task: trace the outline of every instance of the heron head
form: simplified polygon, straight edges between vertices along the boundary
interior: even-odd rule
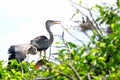
[[[28,51],[30,51],[27,53],[34,55],[37,53],[37,48],[35,46],[31,45]]]
[[[49,20],[47,20],[46,23],[46,25],[53,26],[51,25],[57,24],[61,24],[61,21]]]

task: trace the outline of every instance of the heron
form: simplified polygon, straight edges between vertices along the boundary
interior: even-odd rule
[[[80,26],[82,30],[83,32],[84,30],[84,32],[88,30],[92,30],[93,27],[94,29],[94,25],[93,24],[88,17],[86,17],[86,22],[85,22],[83,17],[82,19],[82,24],[80,24]]]
[[[113,31],[111,27],[112,26],[108,26],[106,32],[108,34],[114,33],[113,32]]]
[[[37,52],[37,48],[35,46],[28,44],[20,44],[18,45],[14,45],[10,46],[10,48],[8,50],[8,54],[10,54],[8,60],[10,60],[15,59],[19,62],[23,61],[27,56],[29,54],[35,55]],[[9,61],[8,64],[11,64]]]
[[[53,42],[54,39],[52,31],[50,29],[51,26],[55,24],[60,24],[61,22],[60,21],[48,20],[47,20],[45,24],[46,25],[46,29],[49,34],[50,37],[49,40],[46,36],[42,35],[37,37],[30,41],[30,44],[36,47],[37,49],[37,51],[39,51],[41,57],[42,50],[44,53],[45,58],[46,56],[46,50],[50,47]]]
[[[47,63],[49,61],[45,60],[41,59],[42,60],[38,60],[35,65],[35,69],[39,69],[39,67],[41,67]]]

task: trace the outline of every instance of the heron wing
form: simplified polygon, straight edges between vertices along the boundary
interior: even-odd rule
[[[15,58],[20,61],[24,60],[26,57],[26,55],[22,53],[18,52],[15,54]]]
[[[15,46],[10,46],[10,48],[8,50],[9,53],[15,53]]]
[[[36,49],[41,49],[42,48],[43,49],[48,47],[48,38],[44,36],[39,36],[35,38],[36,39],[31,40],[31,44],[35,46],[36,47],[38,48]]]
[[[28,52],[28,51],[31,47],[33,45],[25,44],[21,44],[19,45],[14,45],[10,46],[10,48],[8,50],[9,53],[7,54],[18,53],[26,54],[26,52]]]

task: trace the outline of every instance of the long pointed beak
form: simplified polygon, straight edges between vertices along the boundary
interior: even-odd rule
[[[61,24],[61,21],[54,21],[53,24]]]

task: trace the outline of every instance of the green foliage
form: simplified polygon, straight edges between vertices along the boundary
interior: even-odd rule
[[[113,33],[111,34],[99,36],[101,37],[98,39],[96,39],[97,33],[96,31],[93,31],[93,36],[91,37],[92,41],[87,44],[83,44],[83,45],[79,47],[79,46],[71,42],[61,41],[63,42],[56,42],[56,44],[65,44],[66,47],[61,48],[58,53],[58,58],[56,58],[57,63],[56,63],[53,61],[46,62],[40,69],[35,70],[34,68],[34,64],[32,63],[27,62],[23,61],[22,63],[19,63],[15,60],[11,60],[11,64],[7,66],[3,66],[4,61],[0,61],[0,80],[22,80],[41,79],[41,78],[53,80],[119,80],[120,78],[120,36],[120,15],[118,14],[120,7],[120,1],[118,0],[117,1],[116,3],[117,7],[118,8],[112,8],[114,7],[96,5],[96,8],[99,10],[100,14],[100,15],[96,20],[99,24],[100,25],[104,23],[107,25],[109,25],[112,27]],[[80,1],[80,5],[81,3],[82,0]]]
[[[32,63],[24,62],[24,61],[21,63],[19,63],[15,60],[11,60],[11,62],[10,60],[11,64],[6,66],[3,66],[4,61],[0,61],[0,80],[25,80],[23,79],[28,80],[29,80],[35,77],[36,75],[34,73],[34,64]]]
[[[118,8],[120,8],[120,0],[116,0],[118,1],[116,3]]]
[[[114,32],[119,31],[120,29],[120,27],[117,26],[120,26],[119,22],[120,18],[120,15],[118,14],[120,10],[119,7],[120,9],[119,3],[120,5],[120,1],[118,0],[117,0],[116,5],[117,3],[117,9],[116,7],[112,7],[104,6],[96,5],[96,7],[99,11],[100,12],[100,16],[95,20],[100,22],[99,23],[100,25],[104,23],[110,25],[112,28]]]

